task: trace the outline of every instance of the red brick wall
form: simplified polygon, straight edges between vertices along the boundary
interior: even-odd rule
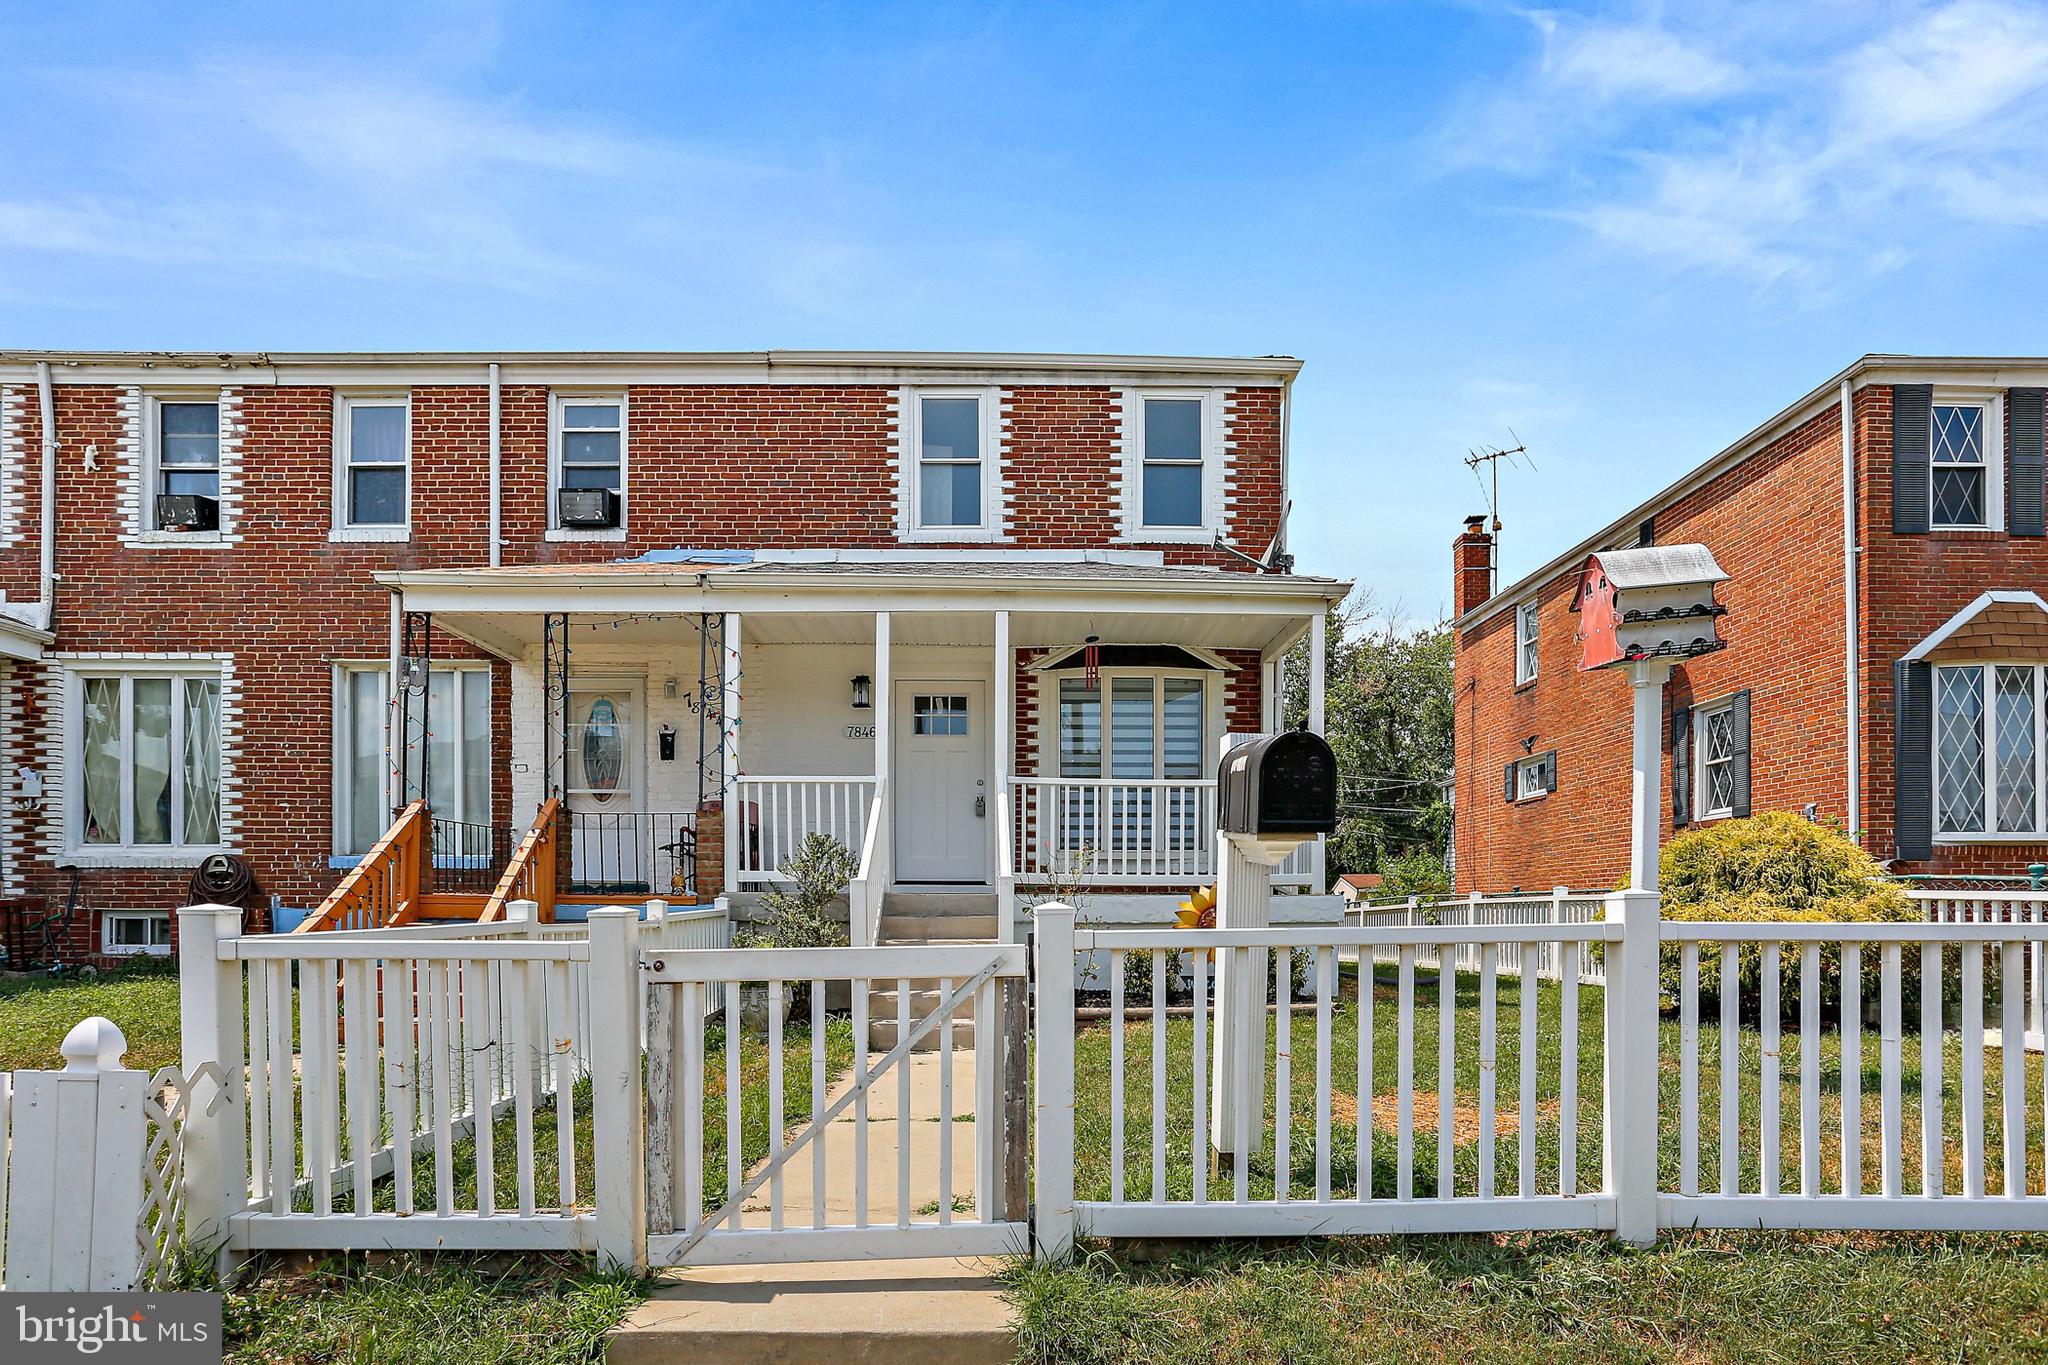
[[[240,702],[235,764],[240,800],[238,849],[251,863],[264,894],[307,906],[331,889],[332,663],[385,656],[391,600],[370,578],[377,570],[481,565],[488,560],[488,391],[481,385],[418,386],[412,390],[413,528],[407,543],[329,543],[334,391],[312,386],[242,386],[240,543],[216,549],[124,547],[131,483],[118,453],[127,437],[124,388],[60,383],[55,391],[60,438],[57,653],[169,651],[230,654]],[[505,563],[603,561],[664,547],[891,547],[896,546],[896,386],[880,385],[637,385],[629,388],[627,542],[546,543],[547,389],[509,385],[500,392]],[[1104,386],[1030,386],[1008,390],[1006,460],[1014,545],[1093,548],[1117,543],[1112,497],[1120,477],[1114,391]],[[1226,395],[1226,425],[1232,445],[1229,538],[1258,553],[1277,531],[1282,500],[1278,390],[1241,388]],[[0,548],[0,585],[15,602],[36,597],[40,432],[33,386],[9,385],[10,443],[21,452],[12,496],[23,510],[14,544]],[[89,909],[169,907],[184,901],[188,869],[89,869],[80,896]],[[22,765],[47,768],[42,665],[22,665],[16,672],[2,781]],[[60,899],[68,882],[45,857],[62,820],[56,804],[15,818],[15,890]],[[509,674],[494,666],[494,820],[516,824],[526,813],[510,810]],[[1247,567],[1208,546],[1167,546],[1169,561]],[[82,956],[97,947],[98,925],[90,913],[78,916],[69,953]],[[476,650],[437,631],[435,658],[479,658]],[[1035,724],[1036,689],[1020,671],[1019,725]]]
[[[1669,709],[1752,689],[1753,809],[1799,809],[1816,802],[1823,817],[1845,817],[1843,655],[1838,413],[1831,407],[1656,516],[1658,543],[1704,542],[1731,578],[1718,594],[1730,611],[1720,624],[1729,648],[1676,669],[1666,697],[1666,735]],[[1631,696],[1625,675],[1616,670],[1580,673],[1570,603],[1575,564],[1539,590],[1539,676],[1519,689],[1514,682],[1514,611],[1508,606],[1460,635],[1456,660],[1457,880],[1459,891],[1614,886],[1626,868],[1631,778]],[[1533,735],[1530,752],[1558,751],[1556,792],[1516,804],[1503,800],[1503,768]],[[1669,829],[1669,753],[1661,780]]]

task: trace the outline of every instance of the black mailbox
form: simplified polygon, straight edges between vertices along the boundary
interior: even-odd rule
[[[1337,807],[1337,769],[1333,752],[1323,737],[1305,730],[1282,732],[1234,748],[1222,757],[1218,772],[1218,808],[1222,833],[1261,836],[1311,836],[1335,832]]]

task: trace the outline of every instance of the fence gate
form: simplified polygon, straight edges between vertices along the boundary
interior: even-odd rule
[[[642,958],[648,1019],[647,1256],[653,1266],[1007,1254],[1029,1249],[1025,1099],[1025,950],[1021,945],[973,944],[857,948],[650,950]],[[851,1022],[826,1014],[850,1002]]]

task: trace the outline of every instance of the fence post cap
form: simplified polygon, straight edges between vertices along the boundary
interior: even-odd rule
[[[654,898],[646,901],[646,919],[655,922],[659,922],[665,919],[669,907],[665,900],[658,898]]]
[[[1034,908],[1033,915],[1038,918],[1053,916],[1073,917],[1076,913],[1074,907],[1062,901],[1053,900],[1041,903]]]
[[[81,1074],[125,1070],[122,1061],[128,1046],[125,1036],[117,1025],[105,1017],[93,1016],[82,1020],[69,1031],[60,1046],[60,1053],[65,1059],[65,1073]]]
[[[587,913],[590,920],[595,921],[631,920],[638,921],[641,915],[641,908],[636,906],[627,906],[612,905],[592,907]]]
[[[535,921],[538,917],[538,903],[532,899],[509,900],[505,906],[505,918],[509,921]]]

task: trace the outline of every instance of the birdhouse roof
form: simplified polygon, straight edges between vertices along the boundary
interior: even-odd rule
[[[1723,582],[1728,578],[1706,546],[1699,543],[1599,551],[1588,557],[1587,569],[1597,564],[1609,583],[1617,590]],[[1576,611],[1583,596],[1586,575],[1582,571],[1579,589],[1574,593],[1572,609]]]

